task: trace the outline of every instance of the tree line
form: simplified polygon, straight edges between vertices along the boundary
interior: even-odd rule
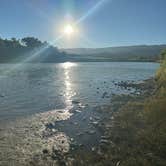
[[[24,37],[26,38],[18,39],[15,38],[7,39],[0,38],[0,63],[18,62],[22,62],[20,61],[23,60],[33,55],[34,54],[40,54],[36,59],[34,58],[33,57],[33,61],[41,62],[54,61],[52,62],[59,61],[65,61],[66,55],[66,53],[64,52],[60,52],[57,47],[54,46],[45,41],[43,42],[38,39],[34,37]],[[41,52],[39,51],[42,50]]]

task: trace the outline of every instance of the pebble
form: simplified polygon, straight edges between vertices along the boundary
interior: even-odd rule
[[[93,130],[88,131],[89,134],[95,134],[95,131]]]
[[[95,121],[93,122],[92,123],[92,124],[97,125],[99,124],[97,123],[99,122]]]
[[[74,100],[71,102],[74,104],[79,104],[81,102]]]
[[[76,122],[74,122],[74,125],[78,125],[78,123]]]
[[[52,129],[52,132],[56,132],[56,130],[54,129]]]
[[[107,139],[109,137],[107,136],[101,136],[102,139]]]
[[[96,148],[94,147],[93,147],[90,149],[94,152]]]
[[[76,113],[80,113],[82,111],[78,110],[75,110]]]
[[[102,96],[102,98],[105,98],[108,93],[106,92],[104,92]]]
[[[101,139],[100,142],[101,143],[108,144],[109,142],[109,141],[105,139]]]
[[[120,161],[118,161],[116,165],[116,166],[120,166]]]
[[[79,136],[84,134],[83,133],[78,133],[75,135]]]

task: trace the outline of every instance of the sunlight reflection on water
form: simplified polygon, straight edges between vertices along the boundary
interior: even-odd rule
[[[64,71],[64,80],[65,88],[65,92],[64,96],[65,96],[66,107],[68,107],[65,109],[71,109],[72,107],[72,99],[71,99],[74,95],[75,93],[73,92],[72,83],[72,78],[73,76],[71,72],[72,68],[77,66],[77,64],[76,63],[66,62],[67,63],[60,64],[60,65]]]
[[[34,156],[39,156],[40,161],[43,162],[43,150],[47,150],[50,155],[54,154],[54,151],[60,151],[63,155],[69,151],[71,140],[77,137],[70,136],[67,132],[64,133],[57,129],[55,123],[69,119],[77,121],[70,126],[77,126],[77,123],[84,128],[79,127],[78,130],[83,131],[86,124],[82,119],[83,126],[78,116],[73,119],[74,112],[73,110],[80,106],[79,104],[83,105],[87,104],[93,107],[93,104],[102,104],[106,101],[110,102],[110,98],[101,98],[106,91],[109,94],[116,93],[114,94],[125,93],[125,90],[118,89],[114,84],[115,82],[131,80],[138,81],[146,79],[154,75],[154,73],[158,66],[158,64],[148,63],[78,63],[65,62],[67,63],[53,64],[27,64],[27,68],[15,71],[9,74],[5,75],[2,73],[11,66],[6,64],[0,66],[0,77],[5,76],[0,82],[0,95],[1,93],[0,102],[0,118],[7,122],[8,126],[3,127],[1,124],[0,137],[0,145],[2,149],[0,153],[0,159],[6,166],[9,163],[22,166],[25,161],[33,160]],[[27,114],[32,115],[16,121],[10,124],[10,119],[11,115],[14,117],[23,116]],[[69,122],[67,125],[67,131],[72,132],[73,127],[68,126]],[[87,115],[91,115],[88,109]],[[77,129],[73,130],[75,135]],[[77,112],[80,111],[78,108]]]

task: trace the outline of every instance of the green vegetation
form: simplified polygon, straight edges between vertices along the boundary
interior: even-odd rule
[[[76,158],[75,165],[90,165],[103,166],[107,165],[124,166],[166,166],[166,156],[165,158],[166,150],[166,50],[162,54],[162,61],[160,69],[157,72],[155,79],[155,84],[153,89],[150,94],[145,92],[138,96],[115,96],[113,103],[114,107],[114,114],[113,112],[114,120],[110,121],[110,118],[105,118],[102,123],[103,123],[102,128],[105,132],[105,136],[107,139],[106,145],[100,145],[99,149],[95,152],[88,152],[78,150],[78,151],[75,157]],[[112,108],[106,110],[112,117]]]
[[[14,38],[10,39],[4,39],[0,38],[0,63],[22,62],[27,61],[25,60],[33,55],[39,55],[32,59],[32,62],[61,62],[66,61],[67,57],[67,56],[64,52],[60,52],[57,48],[51,45],[46,42],[42,42],[36,38],[32,37],[28,37],[18,40]],[[41,52],[39,51],[42,50]]]
[[[32,59],[31,58],[31,62],[52,62],[50,63],[61,62],[69,61],[78,62],[102,62],[115,61],[119,62],[122,61],[135,62],[133,61],[142,62],[155,62],[159,60],[161,56],[158,56],[159,52],[164,48],[166,48],[166,45],[161,45],[143,46],[139,46],[117,47],[104,48],[90,49],[66,49],[60,50],[54,46],[53,46],[46,42],[43,42],[36,38],[32,37],[25,37],[27,38],[19,39],[19,40],[14,38],[10,39],[4,39],[0,38],[0,63],[4,63],[21,62],[26,61],[26,58],[30,58],[33,54],[37,55],[39,55]],[[48,49],[43,49],[43,48],[47,48]]]

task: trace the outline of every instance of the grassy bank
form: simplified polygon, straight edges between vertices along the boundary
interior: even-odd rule
[[[160,69],[158,70],[154,79],[155,84],[154,84],[152,89],[148,89],[148,91],[137,96],[115,96],[110,107],[104,111],[108,112],[109,116],[102,121],[102,128],[104,132],[103,141],[98,148],[93,152],[86,152],[79,150],[76,155],[74,165],[94,165],[125,166],[166,166],[166,156],[165,158],[166,150],[166,50],[162,54],[162,60]],[[114,113],[112,115],[112,108]],[[150,84],[149,80],[147,83]]]

